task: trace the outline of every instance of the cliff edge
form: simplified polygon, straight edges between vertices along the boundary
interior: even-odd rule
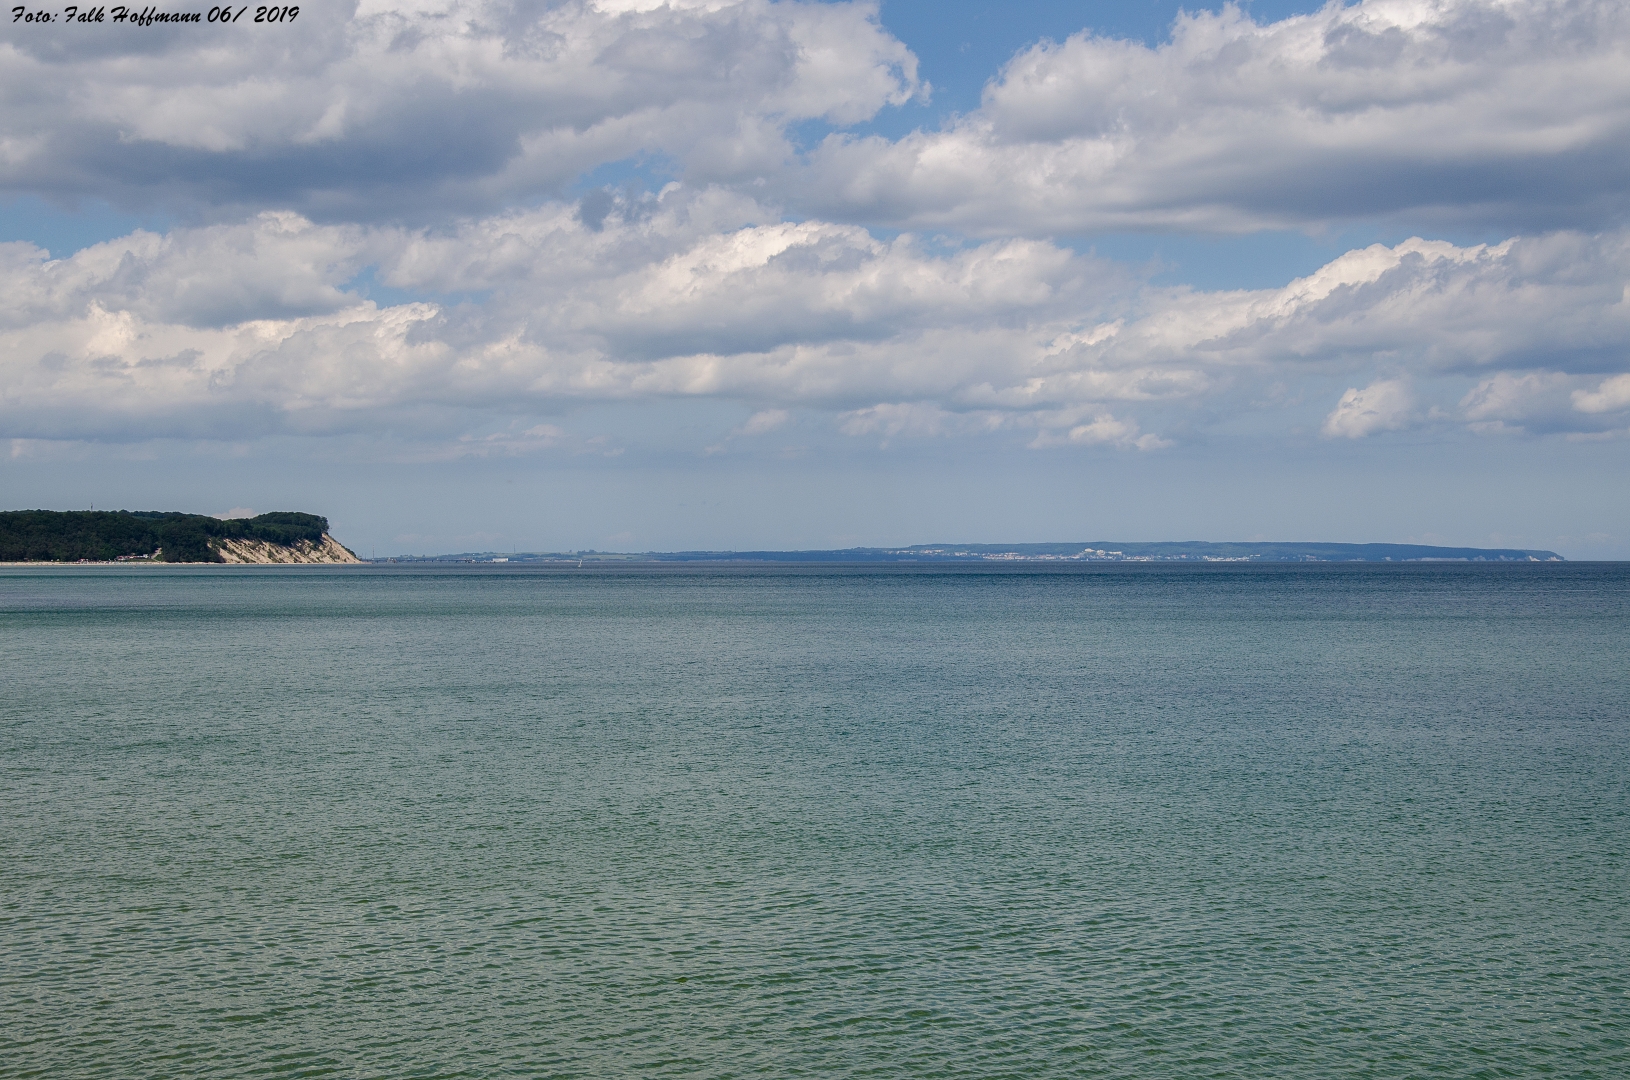
[[[325,532],[319,541],[301,540],[289,545],[279,545],[264,540],[246,539],[225,539],[211,545],[224,563],[237,564],[359,564],[363,561]]]

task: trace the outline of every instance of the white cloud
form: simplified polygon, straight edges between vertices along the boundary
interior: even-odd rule
[[[1094,230],[1303,228],[1387,216],[1417,228],[1455,222],[1522,232],[1612,227],[1630,208],[1630,12],[1619,0],[1370,0],[1260,25],[1233,7],[1178,16],[1169,42],[1155,47],[1081,34],[1022,50],[987,87],[979,110],[897,140],[840,130],[801,158],[793,127],[812,120],[848,129],[925,93],[913,54],[879,23],[877,4],[755,0],[660,3],[584,0],[530,6],[505,0],[425,0],[410,7],[372,1],[303,9],[297,22],[260,33],[135,33],[110,25],[68,34],[15,35],[0,46],[0,191],[170,207],[218,218],[222,207],[292,209],[321,221],[407,220],[430,225],[556,195],[597,167],[619,162],[777,198],[802,217],[994,236],[1075,234]],[[582,210],[591,222],[605,196],[591,193]]]
[[[1350,388],[1343,393],[1335,409],[1326,418],[1322,432],[1328,437],[1361,438],[1381,432],[1397,430],[1413,423],[1414,398],[1407,384],[1400,380],[1379,380],[1362,389]]]
[[[1572,409],[1571,390],[1580,383],[1582,377],[1554,371],[1539,370],[1526,372],[1499,372],[1478,382],[1459,402],[1462,414],[1473,430],[1490,434],[1513,434],[1528,431],[1554,432],[1579,429],[1580,424]]]
[[[0,297],[0,327],[22,326],[83,309],[90,303],[145,319],[194,327],[219,327],[251,321],[333,313],[357,301],[338,287],[356,274],[369,250],[368,236],[356,227],[320,226],[289,212],[268,212],[242,224],[158,234],[143,231],[83,249],[67,260],[48,260],[45,252],[27,243],[0,244],[0,273],[7,273],[8,288]]]
[[[1571,380],[1561,373],[1540,371],[1518,375],[1504,371],[1480,382],[1459,403],[1470,420],[1514,419],[1527,415],[1535,398],[1549,395],[1564,387]]]
[[[838,431],[885,438],[1016,434],[1036,446],[1090,445],[1150,449],[1236,422],[1282,432],[1307,421],[1292,404],[1339,377],[1354,387],[1325,422],[1326,434],[1352,436],[1397,428],[1434,408],[1472,424],[1538,433],[1605,431],[1630,355],[1630,236],[1562,234],[1465,247],[1424,239],[1352,251],[1282,288],[1213,292],[1147,286],[1107,262],[1033,239],[940,248],[908,233],[882,240],[857,227],[820,221],[787,222],[737,194],[672,186],[658,197],[619,201],[592,229],[569,203],[465,221],[447,230],[317,225],[288,211],[162,235],[139,232],[54,261],[30,244],[0,245],[0,438],[137,438],[162,435],[246,438],[277,432],[404,431],[463,455],[575,450],[577,444],[538,425],[582,402],[714,397],[755,410],[737,436],[769,433],[796,409],[827,415]],[[351,283],[368,266],[377,282],[423,296],[418,302],[379,306]],[[1406,377],[1428,398],[1410,405]]]
[[[1575,391],[1571,396],[1575,408],[1582,412],[1592,414],[1607,413],[1630,408],[1630,372],[1604,379],[1595,391]]]
[[[942,435],[960,419],[937,405],[925,403],[882,403],[846,413],[840,419],[841,429],[846,435],[857,436],[880,434],[890,438],[902,435],[921,437]]]
[[[1388,214],[1414,223],[1472,223],[1516,230],[1597,227],[1620,220],[1630,203],[1630,7],[1617,0],[1366,0],[1260,26],[1235,7],[1178,16],[1170,42],[1154,48],[1083,33],[1022,51],[986,88],[981,108],[938,131],[920,131],[900,140],[835,134],[812,154],[809,170],[787,181],[814,212],[902,227],[1037,235],[1151,228],[1231,231],[1297,227]]]
[[[1151,450],[1169,447],[1173,443],[1156,435],[1140,433],[1140,425],[1134,420],[1117,418],[1108,412],[1095,415],[1085,422],[1070,425],[1064,430],[1060,431],[1051,426],[1043,429],[1029,445],[1034,448],[1074,445],[1096,446],[1105,445],[1126,449]],[[1043,422],[1054,418],[1042,417]]]
[[[60,34],[12,35],[0,51],[0,188],[69,198],[90,195],[122,202],[293,207],[328,217],[408,213],[422,220],[555,190],[602,163],[651,156],[670,158],[698,175],[741,178],[778,168],[791,151],[783,127],[809,118],[849,125],[920,92],[914,56],[878,24],[876,4],[749,0],[651,4],[582,0],[536,5],[490,0],[421,0],[409,7],[366,0],[355,4],[305,6],[295,22],[277,27],[166,33],[107,24]]]
[[[950,411],[935,403],[885,403],[850,412],[839,417],[841,432],[853,436],[882,434],[886,442],[897,437],[935,437],[997,433],[1005,430],[1038,431],[1027,445],[1034,450],[1070,446],[1106,446],[1121,449],[1153,450],[1172,446],[1172,441],[1141,431],[1137,420],[1119,418],[1101,408],[1085,406],[1029,412],[986,409]]]

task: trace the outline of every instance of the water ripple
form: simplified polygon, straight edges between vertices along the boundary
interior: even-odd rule
[[[0,1076],[781,1077],[1621,1076],[1629,1073],[1630,570],[1585,565],[1541,568],[1110,568],[1064,572],[821,569],[574,572],[293,570],[0,571]]]

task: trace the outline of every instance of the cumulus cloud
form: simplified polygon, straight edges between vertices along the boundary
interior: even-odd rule
[[[1416,228],[1471,224],[1518,232],[1615,227],[1630,205],[1630,9],[1615,0],[1370,0],[1260,25],[1236,8],[1179,15],[1169,41],[1156,47],[1082,34],[1022,50],[987,87],[979,110],[896,140],[852,131],[884,109],[926,95],[913,54],[880,24],[876,3],[799,0],[418,0],[413,6],[356,0],[304,8],[296,22],[251,33],[99,25],[68,33],[15,34],[0,47],[0,191],[172,207],[201,219],[252,209],[291,209],[320,221],[406,220],[430,225],[558,195],[600,166],[616,162],[774,197],[800,217],[1004,237],[1150,228],[1241,231],[1389,217]],[[841,128],[803,155],[794,128],[809,120]],[[591,192],[578,211],[592,231],[609,207],[609,195]]]
[[[908,233],[883,240],[856,226],[815,220],[789,222],[737,193],[672,186],[656,197],[619,197],[592,228],[571,202],[465,220],[448,229],[319,225],[291,212],[268,212],[235,224],[137,233],[55,260],[30,244],[0,245],[0,435],[13,440],[409,430],[465,456],[579,449],[559,416],[582,402],[701,398],[735,401],[754,411],[737,436],[776,431],[796,409],[827,417],[832,429],[866,439],[1010,436],[1038,448],[1075,446],[1151,450],[1303,395],[1269,389],[1352,380],[1323,431],[1353,438],[1411,424],[1433,406],[1446,421],[1531,432],[1604,430],[1623,403],[1630,346],[1630,236],[1567,234],[1464,247],[1424,239],[1352,251],[1282,288],[1210,292],[1148,286],[1112,264],[1037,239],[940,246]],[[356,285],[365,269],[369,280],[419,298],[381,306]],[[1260,422],[1287,430],[1308,420],[1286,414]]]
[[[1575,408],[1584,413],[1598,414],[1630,409],[1630,372],[1604,379],[1594,391],[1575,391],[1571,396]]]
[[[1499,372],[1478,382],[1460,401],[1461,412],[1474,431],[1487,434],[1516,434],[1530,431],[1551,432],[1587,429],[1591,426],[1574,413],[1572,397],[1581,393],[1575,389],[1586,377],[1554,371],[1540,370],[1525,372]]]
[[[1044,454],[1132,454],[1241,434],[1354,441],[1407,429],[1439,437],[1620,437],[1630,417],[1630,8],[1617,0],[1364,0],[1260,25],[1234,7],[1178,16],[1169,42],[1152,47],[1083,34],[1023,49],[987,86],[979,109],[897,139],[865,134],[867,120],[928,93],[911,52],[884,28],[872,0],[345,0],[252,33],[173,26],[12,35],[0,49],[0,192],[174,210],[169,231],[137,231],[69,254],[0,242],[0,435],[15,460],[90,453],[74,441],[346,435],[376,440],[403,461],[621,454],[645,436],[580,427],[628,402],[724,401],[692,425],[698,452],[797,453],[829,441],[1000,440]],[[1358,218],[1419,237],[1347,251],[1306,276],[1257,290],[1176,288],[1053,239],[1108,230],[1315,230]],[[1490,244],[1433,240],[1451,225]]]
[[[670,159],[699,176],[748,177],[779,167],[791,150],[783,129],[806,119],[849,125],[922,92],[913,55],[878,24],[876,4],[752,0],[572,0],[544,5],[516,0],[419,0],[411,6],[355,0],[349,3],[304,6],[294,23],[245,29],[90,26],[68,33],[14,34],[0,46],[0,190],[195,207],[231,205],[298,209],[332,219],[405,215],[425,220],[558,190],[595,166],[631,158]]]
[[[1362,389],[1350,388],[1343,393],[1335,409],[1327,416],[1322,431],[1328,437],[1362,438],[1379,432],[1396,430],[1408,426],[1414,419],[1415,396],[1403,380],[1379,380]]]
[[[1630,198],[1630,8],[1618,0],[1365,0],[1261,26],[1234,6],[1178,16],[1169,42],[1154,48],[1084,33],[1024,50],[986,88],[981,108],[934,131],[921,131],[899,140],[834,133],[789,184],[818,213],[897,226],[1037,235],[1146,228],[1232,231],[1312,226],[1359,217],[1389,216],[1419,226],[1468,223],[1518,231],[1602,227],[1622,220]]]
[[[18,327],[80,311],[92,304],[145,320],[200,328],[219,327],[251,321],[333,313],[356,302],[338,286],[356,274],[370,250],[365,233],[353,227],[320,227],[291,212],[267,212],[248,222],[202,230],[179,230],[163,235],[143,231],[81,250],[70,259],[50,260],[46,252],[27,243],[0,244],[0,272],[7,275],[8,288],[0,298],[0,326]]]

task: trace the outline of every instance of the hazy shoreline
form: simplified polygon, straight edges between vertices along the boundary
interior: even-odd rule
[[[436,555],[397,555],[363,561],[378,563],[590,564],[757,563],[857,564],[866,563],[951,563],[974,564],[1011,563],[1176,563],[1199,564],[1254,563],[1388,563],[1437,562],[1544,563],[1568,561],[1554,551],[1538,549],[1451,547],[1434,545],[1297,542],[1220,542],[1198,541],[1127,542],[1094,541],[1090,542],[1018,544],[930,544],[899,547],[863,547],[840,549],[638,552],[472,552]]]

